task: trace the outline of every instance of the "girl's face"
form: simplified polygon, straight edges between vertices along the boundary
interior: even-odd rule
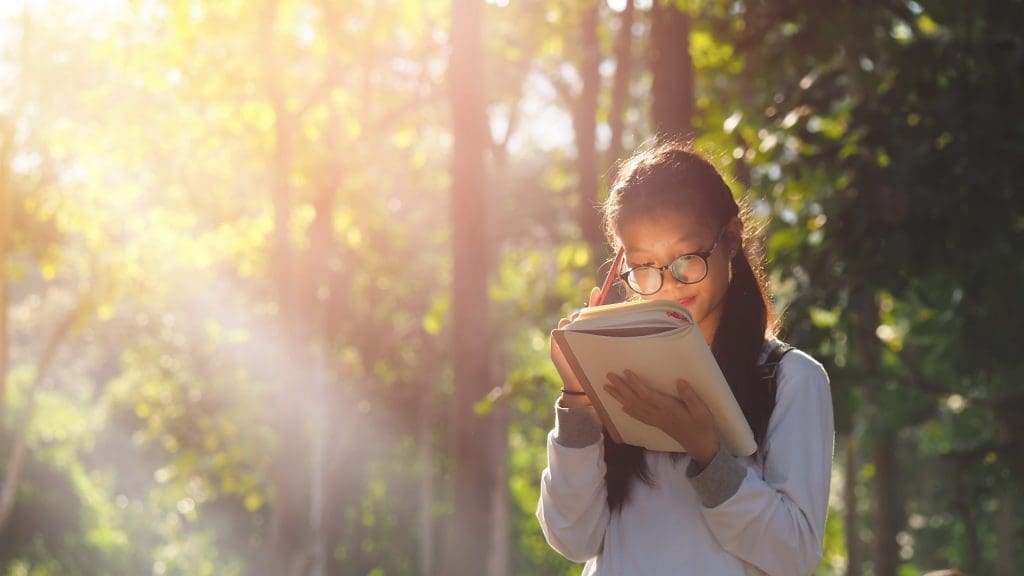
[[[722,231],[692,210],[671,210],[649,216],[636,217],[620,229],[620,240],[625,248],[624,270],[645,264],[661,267],[686,254],[703,253],[710,249],[721,231],[721,238],[708,259],[708,270],[705,279],[692,284],[685,284],[676,280],[668,270],[664,271],[660,290],[653,295],[639,296],[645,300],[671,300],[679,302],[691,313],[708,342],[712,341],[724,309],[725,295],[731,280],[730,261],[742,232],[740,219],[734,218],[726,224],[726,230]]]

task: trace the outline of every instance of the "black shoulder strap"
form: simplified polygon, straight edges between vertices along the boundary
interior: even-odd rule
[[[767,386],[768,406],[769,407],[768,414],[769,418],[774,411],[777,400],[778,385],[777,380],[778,373],[783,356],[795,347],[781,341],[776,341],[769,352],[765,362],[760,367],[762,381],[763,385]],[[760,446],[758,450],[761,459],[762,479],[765,477],[765,468],[766,454]]]
[[[777,341],[769,352],[765,363],[760,366],[762,382],[769,388],[768,392],[769,406],[769,415],[773,412],[775,406],[777,393],[777,375],[781,361],[784,355],[793,349],[794,347],[784,342]]]

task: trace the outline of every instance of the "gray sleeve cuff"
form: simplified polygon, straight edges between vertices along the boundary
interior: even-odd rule
[[[556,402],[556,423],[554,439],[561,446],[573,448],[580,448],[592,445],[601,439],[602,426],[594,408],[590,407],[568,408]]]
[[[746,475],[746,467],[730,454],[723,446],[711,461],[702,470],[692,458],[686,469],[687,477],[700,497],[704,506],[710,508],[714,508],[730,498],[737,492]]]

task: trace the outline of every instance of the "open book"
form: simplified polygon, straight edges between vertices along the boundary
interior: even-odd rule
[[[650,386],[671,396],[677,397],[676,380],[681,379],[688,381],[708,407],[714,418],[721,440],[733,455],[746,456],[755,453],[756,445],[751,430],[703,335],[687,310],[677,302],[656,300],[629,302],[591,307],[583,310],[573,322],[552,332],[554,342],[566,362],[560,362],[557,353],[555,364],[564,379],[571,376],[579,381],[595,408],[606,430],[616,442],[640,446],[656,451],[685,452],[684,448],[667,434],[624,413],[619,402],[603,388],[608,382],[607,373],[623,374],[628,368]]]

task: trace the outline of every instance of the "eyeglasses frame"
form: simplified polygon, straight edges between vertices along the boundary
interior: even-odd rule
[[[628,288],[639,295],[650,296],[658,293],[664,286],[664,272],[668,271],[674,280],[683,284],[691,285],[696,284],[704,280],[707,276],[710,270],[710,264],[708,259],[721,241],[727,226],[722,226],[715,240],[710,248],[705,251],[690,253],[681,255],[673,259],[669,264],[660,267],[651,265],[642,265],[631,268],[619,274],[617,278],[625,283]],[[705,268],[703,276],[696,280],[688,282],[678,279],[671,271],[671,265],[682,258],[694,257],[693,256],[699,257],[704,262]],[[634,289],[627,279],[628,275],[640,268],[650,268],[658,270],[660,282],[659,286],[655,291],[648,293],[644,293]]]

